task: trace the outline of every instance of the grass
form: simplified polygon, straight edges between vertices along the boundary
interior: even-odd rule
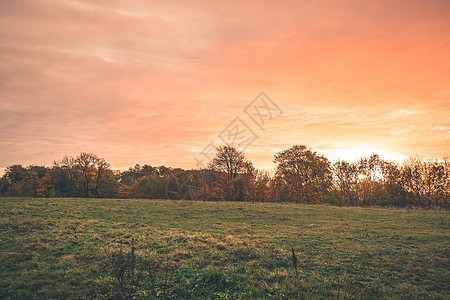
[[[201,298],[205,299],[304,298],[396,298],[400,297],[449,299],[449,212],[399,209],[355,208],[290,204],[131,200],[87,199],[34,199],[0,198],[0,299],[43,298],[109,299],[114,298]],[[293,270],[293,248],[295,252],[297,269]]]

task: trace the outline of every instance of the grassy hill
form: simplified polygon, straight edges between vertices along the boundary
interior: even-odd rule
[[[420,298],[449,298],[449,227],[450,216],[448,211],[434,211],[370,208],[355,208],[290,204],[131,200],[85,199],[32,199],[0,198],[0,298],[114,298],[212,298],[311,298],[317,296],[321,298],[374,298],[408,296]],[[293,267],[292,247],[294,249],[297,268]]]

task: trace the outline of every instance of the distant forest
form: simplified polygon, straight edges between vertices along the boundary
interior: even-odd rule
[[[51,167],[32,165],[25,167],[18,165],[9,166],[0,180],[0,196],[15,197],[70,197],[174,199],[183,200],[226,201],[290,202],[318,204],[325,203],[334,205],[439,208],[449,209],[450,181],[450,157],[428,162],[418,157],[412,157],[400,163],[383,160],[376,154],[360,159],[356,162],[338,161],[333,162],[304,145],[296,145],[288,149],[276,153],[274,157],[275,168],[272,172],[255,169],[252,162],[247,159],[244,153],[231,146],[221,146],[216,148],[215,156],[205,168],[188,170],[163,166],[136,165],[123,172],[112,170],[109,163],[95,154],[83,153],[75,157],[66,156],[54,162]]]

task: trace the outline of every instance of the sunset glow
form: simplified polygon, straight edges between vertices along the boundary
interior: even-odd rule
[[[259,168],[273,168],[273,154],[294,144],[305,144],[332,160],[339,159],[353,160],[376,153],[387,159],[400,160],[414,154],[430,157],[450,156],[450,1],[244,1],[80,1],[18,0],[0,1],[0,169],[15,164],[51,164],[54,159],[83,152],[95,153],[105,158],[114,169],[127,168],[137,163],[186,168],[196,167],[196,158],[235,118],[240,117],[258,136],[246,149],[246,155]],[[244,109],[263,90],[282,111],[281,115],[268,120],[263,129],[256,126],[244,113]]]

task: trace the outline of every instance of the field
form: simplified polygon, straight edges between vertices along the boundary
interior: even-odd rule
[[[305,298],[396,298],[401,297],[446,299],[450,297],[449,256],[449,212],[416,210],[369,208],[355,208],[290,204],[131,200],[85,199],[34,199],[0,198],[0,299],[41,298],[84,298],[90,299],[121,298],[200,298],[204,299]]]

